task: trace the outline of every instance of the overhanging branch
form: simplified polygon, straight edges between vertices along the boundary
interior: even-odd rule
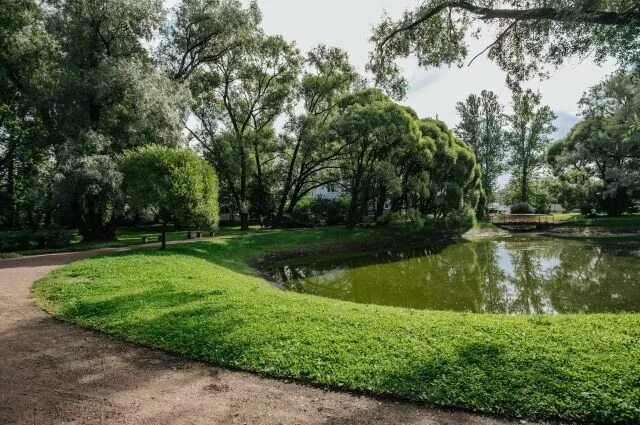
[[[410,23],[400,26],[389,33],[379,45],[380,48],[399,33],[410,31],[417,27],[446,9],[457,9],[469,12],[484,20],[501,19],[508,19],[517,21],[538,20],[546,20],[563,22],[587,23],[600,25],[640,27],[640,11],[632,8],[624,12],[601,11],[595,10],[583,11],[576,9],[560,9],[549,7],[544,7],[524,9],[504,9],[479,6],[467,1],[446,1],[427,10]]]

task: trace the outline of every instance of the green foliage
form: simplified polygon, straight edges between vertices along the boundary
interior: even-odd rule
[[[306,227],[333,226],[345,223],[345,219],[348,211],[349,198],[329,199],[318,197],[313,198],[305,198],[299,201],[291,214],[286,214],[283,223],[283,227]]]
[[[44,228],[36,230],[32,229],[0,233],[0,252],[22,251],[37,248],[37,249],[50,248],[64,248],[70,245],[72,237],[72,233],[68,230],[55,225],[49,225]]]
[[[531,214],[535,213],[535,211],[534,207],[529,204],[525,203],[519,203],[512,205],[510,209],[511,214]]]
[[[393,102],[378,89],[365,89],[343,98],[340,102],[339,114],[332,123],[332,129],[344,142],[346,146],[342,170],[344,177],[349,183],[351,201],[347,217],[347,225],[352,228],[357,224],[362,214],[358,209],[369,201],[365,195],[367,180],[373,179],[376,171],[385,162],[395,165],[406,152],[417,150],[421,140],[420,130],[416,119],[407,109]]]
[[[462,66],[470,54],[467,39],[493,30],[494,40],[478,56],[484,52],[505,71],[512,86],[523,80],[536,76],[545,77],[550,68],[556,67],[573,57],[583,58],[591,55],[600,64],[613,57],[621,67],[633,67],[640,64],[640,13],[634,0],[532,0],[525,2],[518,0],[503,1],[497,0],[464,1],[426,0],[412,10],[408,10],[396,22],[386,15],[375,29],[370,39],[377,46],[370,56],[369,69],[375,74],[377,83],[400,97],[406,92],[407,85],[395,60],[415,55],[420,65],[426,68],[450,64]]]
[[[512,103],[513,113],[508,118],[510,129],[507,137],[511,152],[510,161],[513,177],[520,191],[517,202],[529,203],[532,182],[538,177],[538,173],[545,163],[545,153],[550,142],[548,135],[555,130],[553,123],[556,117],[548,106],[541,106],[541,95],[530,90],[523,91],[515,90],[513,94]]]
[[[319,45],[308,53],[304,66],[305,70],[297,84],[295,98],[304,107],[300,114],[292,110],[287,113],[287,122],[277,144],[277,153],[282,165],[277,171],[280,175],[279,183],[282,187],[275,218],[276,225],[281,222],[285,209],[291,215],[297,204],[307,193],[315,188],[335,183],[345,144],[336,139],[330,130],[330,121],[337,113],[340,97],[343,96],[357,84],[359,78],[357,72],[349,62],[349,58],[346,52],[340,49]]]
[[[262,195],[266,193],[269,186],[265,168],[273,159],[274,144],[273,125],[277,117],[291,104],[301,65],[300,54],[296,47],[279,36],[267,36],[259,28],[253,28],[250,39],[224,52],[222,57],[193,76],[190,85],[193,97],[192,111],[200,123],[199,129],[190,129],[190,133],[200,144],[232,196],[232,200],[240,214],[242,227],[247,230],[250,207],[249,184],[252,177],[255,181],[255,193]]]
[[[60,47],[59,80],[53,98],[55,105],[52,109],[56,125],[52,130],[62,146],[56,156],[60,172],[59,199],[65,200],[64,209],[71,213],[85,240],[114,239],[116,222],[120,211],[119,175],[115,162],[115,157],[124,150],[149,143],[174,145],[181,139],[182,121],[188,98],[184,89],[157,71],[144,44],[148,42],[161,25],[163,17],[162,0],[62,0],[47,8],[47,27]]]
[[[218,183],[216,175],[209,165],[194,152],[186,149],[173,149],[155,145],[152,145],[125,152],[119,162],[124,178],[122,190],[126,195],[126,202],[131,208],[138,209],[150,208],[156,212],[160,221],[166,225],[168,222],[177,221],[186,225],[190,228],[213,228],[217,226],[219,212],[218,207]]]
[[[464,208],[468,206],[475,210],[480,200],[483,196],[480,167],[477,165],[475,155],[472,149],[462,141],[454,136],[443,122],[431,119],[421,120],[421,132],[427,142],[435,147],[435,152],[433,158],[433,167],[430,171],[430,195],[425,204],[425,211],[433,215],[437,219],[444,218],[453,212]]]
[[[37,2],[30,0],[8,0],[0,2],[0,227],[11,228],[19,228],[26,225],[33,226],[38,214],[31,208],[33,199],[28,199],[28,194],[42,169],[40,165],[49,159],[48,149],[55,141],[46,130],[50,117],[47,100],[51,97],[54,83],[58,75],[55,65],[57,55],[55,43],[46,30],[42,11]],[[50,197],[48,192],[44,197]]]
[[[253,32],[261,20],[261,14],[254,2],[247,7],[242,7],[241,3],[235,0],[181,0],[171,13],[163,28],[163,39],[157,53],[173,79],[180,80],[186,80],[203,67],[209,64],[213,64],[223,59],[226,52],[250,40]]]
[[[68,265],[37,283],[34,292],[39,304],[59,318],[135,342],[215,364],[328,387],[406,399],[429,405],[445,406],[530,419],[552,419],[584,422],[639,423],[638,378],[640,371],[640,314],[606,314],[509,316],[417,310],[357,304],[278,290],[256,275],[248,263],[257,257],[283,250],[316,248],[321,244],[379,242],[400,236],[388,229],[346,231],[334,228],[328,229],[276,233],[203,243],[175,245],[165,252],[147,250],[102,257]]]
[[[554,144],[549,150],[547,158],[554,172],[563,184],[563,198],[570,204],[585,210],[598,209],[614,216],[622,214],[630,209],[635,201],[640,199],[640,133],[637,128],[638,112],[640,108],[640,85],[637,80],[637,74],[621,72],[613,75],[605,81],[595,86],[582,98],[581,103],[584,119],[576,125],[565,139]]]
[[[507,143],[505,131],[506,117],[496,95],[491,91],[483,90],[479,96],[471,95],[463,102],[458,102],[456,106],[461,123],[455,129],[457,135],[474,150],[482,175],[483,190],[489,202],[493,202],[498,178],[505,170],[505,152],[507,148]],[[483,215],[486,202],[482,202],[482,208],[477,211]]]

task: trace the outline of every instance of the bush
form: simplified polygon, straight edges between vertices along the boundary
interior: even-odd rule
[[[526,203],[516,203],[518,204],[514,204],[511,208],[511,214],[533,214],[534,212],[534,208],[530,205]]]
[[[319,227],[329,225],[336,225],[343,224],[345,219],[348,203],[343,199],[305,198],[298,202],[292,214],[288,214],[284,216],[283,227],[291,228],[294,227]]]
[[[462,234],[473,228],[476,223],[476,211],[469,207],[463,207],[452,211],[444,220],[444,227],[449,231],[458,234]]]
[[[44,228],[35,230],[31,229],[17,231],[5,232],[0,233],[0,252],[19,251],[33,249],[56,248],[62,248],[70,245],[72,238],[71,232],[57,225],[50,225]]]

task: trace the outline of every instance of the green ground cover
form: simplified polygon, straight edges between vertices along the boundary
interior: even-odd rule
[[[428,404],[463,408],[483,412],[530,418],[640,423],[640,314],[532,316],[509,316],[416,310],[356,304],[280,290],[259,277],[249,265],[255,258],[279,251],[348,243],[368,244],[382,238],[399,239],[400,229],[360,229],[350,232],[336,228],[287,231],[170,246],[167,251],[143,250],[100,257],[65,266],[37,283],[33,292],[38,304],[57,317],[131,341],[221,365],[334,388],[395,397]]]
[[[592,227],[615,228],[640,229],[640,214],[630,214],[617,217],[609,217],[604,215],[593,217],[589,217],[578,214],[557,214],[555,215],[557,221],[562,221],[561,227],[572,227],[585,228]]]

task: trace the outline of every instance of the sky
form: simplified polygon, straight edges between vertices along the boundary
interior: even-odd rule
[[[348,52],[354,65],[363,73],[372,46],[368,41],[372,26],[379,22],[385,9],[391,17],[398,17],[405,9],[414,7],[419,4],[419,0],[257,0],[263,14],[263,27],[268,34],[281,34],[286,40],[294,41],[303,53],[321,43],[342,48]],[[505,84],[505,73],[483,55],[468,68],[444,67],[426,70],[418,67],[414,60],[403,61],[404,74],[410,84],[407,98],[402,102],[413,108],[422,117],[437,117],[453,128],[459,122],[454,106],[472,93],[479,94],[482,89],[493,90],[506,106],[511,94]],[[575,60],[552,72],[549,80],[529,82],[528,86],[541,92],[544,103],[548,104],[558,116],[556,123],[557,131],[553,138],[563,137],[577,120],[578,108],[577,102],[585,91],[614,70],[611,64],[600,68],[588,59],[583,61]],[[478,53],[493,40],[489,38],[482,40],[471,40],[470,55]]]

